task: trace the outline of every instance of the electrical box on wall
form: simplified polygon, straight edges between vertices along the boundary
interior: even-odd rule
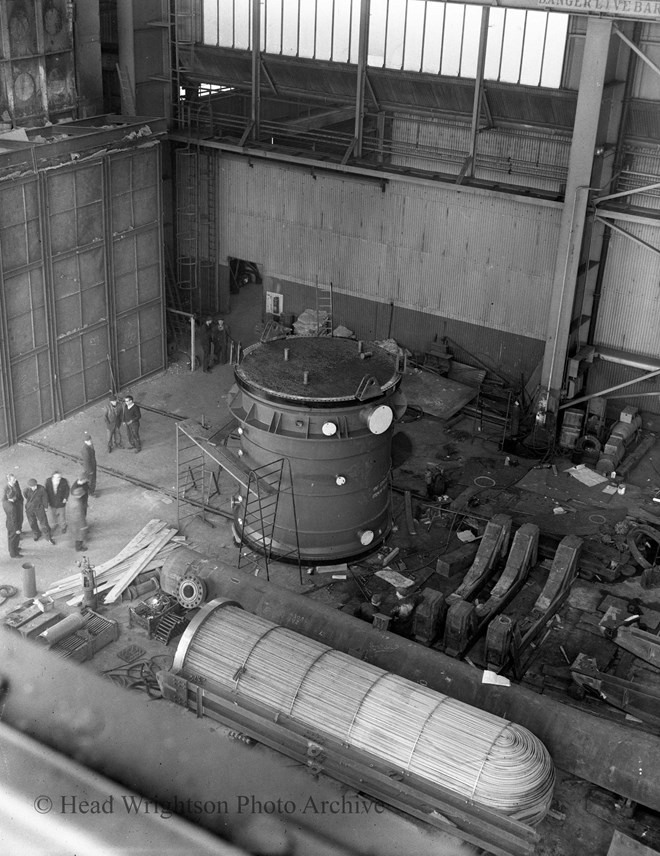
[[[283,295],[276,292],[266,291],[266,314],[280,315],[284,312]]]

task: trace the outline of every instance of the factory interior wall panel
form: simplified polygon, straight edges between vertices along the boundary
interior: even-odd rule
[[[660,227],[625,221],[614,221],[615,228],[624,230],[631,237],[612,230],[602,284],[595,330],[595,343],[602,345],[653,357],[660,357],[658,334],[660,327],[660,303],[658,299],[658,283],[660,279]]]
[[[56,357],[59,401],[62,415],[68,415],[106,393],[109,388],[107,271],[105,241],[104,192],[103,164],[101,160],[50,171],[41,176],[45,186],[47,235],[49,250],[49,270],[52,287],[54,336]]]
[[[108,393],[110,380],[108,361],[109,348],[108,313],[106,286],[105,249],[103,245],[52,258],[53,288],[55,307],[56,348],[58,384],[62,414],[67,415]]]
[[[25,179],[11,179],[0,182],[0,262],[2,279],[3,363],[7,368],[3,373],[3,396],[4,426],[9,440],[22,436],[54,419],[52,378],[53,374],[49,351],[50,341],[48,318],[38,180],[33,176]]]
[[[163,284],[163,251],[160,182],[160,146],[153,145],[112,156],[109,160],[107,174],[110,202],[110,229],[112,244],[112,299],[116,321],[114,329],[118,374],[115,380],[119,387],[162,369],[164,365]]]
[[[103,397],[118,380],[127,384],[162,369],[165,362],[159,143],[148,142],[111,156],[102,151],[60,166],[0,181],[0,257],[2,328],[0,359],[2,374],[0,413],[0,445],[12,442]]]
[[[453,186],[395,182],[384,183],[320,173],[251,160],[224,157],[221,170],[219,255],[264,260],[264,276],[326,288],[331,281],[336,292],[353,295],[533,339],[545,337],[561,210],[560,204]]]

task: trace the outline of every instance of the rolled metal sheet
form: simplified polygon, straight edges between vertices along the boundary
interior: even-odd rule
[[[256,702],[355,749],[370,754],[382,764],[450,790],[483,806],[531,824],[539,822],[548,810],[554,785],[554,768],[547,750],[535,736],[520,726],[361,661],[241,609],[227,601],[211,601],[193,620],[177,649],[174,667],[183,677],[231,691],[236,701]]]

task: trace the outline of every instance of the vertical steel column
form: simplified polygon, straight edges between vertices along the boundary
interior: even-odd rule
[[[258,141],[260,134],[260,118],[261,96],[260,92],[261,60],[260,44],[261,38],[261,21],[260,16],[261,4],[260,0],[252,0],[252,68],[251,79],[252,83],[251,100],[251,135],[253,140]]]
[[[125,84],[131,92],[133,104],[136,104],[135,81],[135,59],[134,36],[133,5],[132,0],[117,0],[118,49],[119,50],[118,65],[126,79]],[[124,95],[122,91],[122,112],[130,114],[129,105],[124,102]]]
[[[356,157],[361,157],[362,153],[366,74],[368,56],[369,36],[370,0],[360,0],[360,22],[356,88],[354,147],[354,153]]]
[[[584,227],[588,194],[604,85],[607,59],[612,27],[612,21],[590,18],[587,23],[586,40],[581,72],[564,202],[561,219],[544,356],[541,375],[541,387],[549,393],[548,408],[555,411],[562,385]]]
[[[473,104],[470,146],[468,156],[468,165],[466,174],[470,177],[474,177],[474,171],[476,156],[477,140],[483,96],[483,85],[489,18],[489,7],[481,7],[481,24]]]

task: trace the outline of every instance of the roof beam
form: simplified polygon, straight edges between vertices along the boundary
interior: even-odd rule
[[[355,117],[355,112],[354,108],[339,108],[294,118],[283,122],[287,128],[302,131],[314,130],[349,120]]]

